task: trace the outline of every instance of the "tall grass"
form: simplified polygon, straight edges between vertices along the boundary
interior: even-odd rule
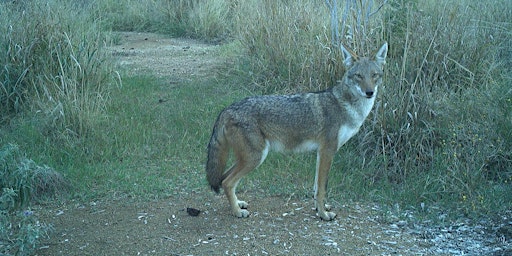
[[[378,4],[372,8],[368,3],[375,1],[339,1],[337,8],[340,14],[335,21],[341,20],[340,26],[331,23],[329,6],[323,1],[312,1],[307,0],[294,2],[280,1],[246,1],[240,5],[236,21],[237,36],[247,54],[247,65],[240,70],[246,75],[252,77],[255,85],[266,94],[277,91],[291,91],[320,90],[332,86],[344,73],[339,46],[340,42],[350,47],[360,55],[367,55],[374,51],[376,46],[382,44],[382,33],[383,29],[377,18],[380,14],[377,10]],[[339,27],[341,34],[339,39],[332,39],[332,26]],[[363,7],[366,12],[359,12]],[[351,9],[344,9],[347,5]]]
[[[506,20],[512,9],[510,2],[498,1],[490,6],[478,2],[468,1],[440,5],[436,2],[395,1],[391,3],[394,8],[389,9],[384,21],[387,25],[386,36],[391,46],[391,65],[387,66],[388,81],[372,123],[363,130],[370,135],[359,140],[365,157],[376,159],[379,163],[370,167],[377,170],[372,178],[403,185],[407,192],[397,194],[410,195],[411,201],[422,200],[432,203],[441,200],[450,204],[456,201],[469,212],[494,209],[497,197],[491,200],[484,201],[503,188],[512,176],[511,170],[512,150],[509,140],[512,122],[505,109],[510,109],[511,92],[507,85],[510,81],[509,69],[506,65],[508,57],[503,58],[503,53],[510,55],[512,24]],[[498,187],[489,184],[488,173],[500,173],[501,180],[497,181]],[[500,154],[500,164],[491,168],[487,162]]]
[[[329,12],[322,2],[306,1],[284,3],[279,1],[247,1],[240,4],[236,22],[237,35],[248,56],[247,65],[240,70],[252,78],[256,86],[265,93],[286,89],[325,88],[327,84],[331,83],[333,77],[340,74],[335,68],[336,56],[337,51],[331,49],[327,27],[329,26],[328,19]]]
[[[340,157],[342,162],[353,163],[347,173],[351,178],[340,177],[341,187],[361,186],[351,191],[383,191],[371,197],[391,203],[401,202],[410,205],[417,205],[421,202],[431,205],[440,203],[463,209],[465,213],[486,212],[509,207],[510,189],[512,163],[510,99],[512,92],[509,87],[512,25],[508,19],[512,11],[512,3],[498,0],[493,4],[470,1],[440,3],[435,1],[398,1],[389,1],[379,12],[367,11],[370,3],[377,9],[381,1],[345,2],[338,7],[343,16],[341,42],[351,47],[360,55],[370,55],[384,40],[390,43],[390,49],[385,82],[373,115],[357,137],[347,145],[347,150],[355,150]],[[246,1],[238,6],[235,22],[236,37],[247,54],[240,64],[241,74],[251,77],[257,89],[265,93],[289,91],[316,90],[332,85],[343,73],[338,49],[333,47],[330,29],[328,7],[316,1]],[[347,2],[354,3],[347,10]],[[354,163],[354,157],[361,162]]]
[[[108,55],[103,49],[109,42],[108,37],[90,15],[85,11],[79,11],[82,6],[76,5],[72,2],[54,0],[56,1],[13,1],[0,4],[0,35],[0,66],[0,104],[4,107],[0,109],[3,123],[9,123],[13,116],[23,110],[30,110],[41,132],[52,137],[64,139],[64,142],[73,144],[74,139],[90,135],[99,119],[104,115],[111,85],[116,83],[116,75],[113,71]]]
[[[122,1],[98,1],[98,5],[95,9],[95,16],[100,17],[104,28],[119,31],[147,31],[171,34],[175,36],[198,38],[199,39],[211,42],[217,42],[224,41],[230,37],[233,24],[231,20],[233,9],[236,5],[236,1],[181,0],[161,1],[141,0],[143,1],[131,0],[124,0]]]

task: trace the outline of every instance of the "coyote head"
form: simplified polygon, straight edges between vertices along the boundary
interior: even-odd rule
[[[383,73],[382,68],[385,63],[388,47],[387,43],[384,43],[377,53],[374,59],[366,58],[360,58],[356,55],[342,46],[341,44],[341,50],[343,55],[344,63],[346,68],[345,81],[350,88],[352,92],[363,97],[370,98],[374,97],[376,94],[378,86],[382,81],[382,77]]]

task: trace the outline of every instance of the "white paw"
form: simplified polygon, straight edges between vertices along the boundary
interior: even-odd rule
[[[249,217],[250,213],[248,210],[242,209],[241,210],[235,213],[235,216],[239,218],[245,218]]]
[[[318,214],[322,220],[329,221],[333,220],[336,216],[336,213],[328,211],[323,211],[325,212],[318,212]]]
[[[330,211],[332,209],[332,205],[328,204],[326,204],[325,203],[324,208],[326,211]],[[318,210],[318,207],[316,201],[315,202],[315,206],[314,204],[315,208],[313,209]]]
[[[248,204],[247,202],[238,200],[237,202],[238,206],[242,209],[247,209],[248,205]]]

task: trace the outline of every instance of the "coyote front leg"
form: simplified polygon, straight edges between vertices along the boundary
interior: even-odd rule
[[[315,202],[315,206],[319,215],[321,219],[328,221],[332,220],[336,217],[336,213],[329,211],[331,207],[325,204],[326,202],[326,191],[328,180],[328,176],[334,155],[337,150],[325,149],[320,148],[317,154],[317,166],[315,180],[315,196],[314,194]]]

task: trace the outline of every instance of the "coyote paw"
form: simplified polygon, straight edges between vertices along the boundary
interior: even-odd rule
[[[324,204],[324,208],[326,211],[330,211],[332,209],[332,205],[328,204]],[[318,208],[318,204],[316,200],[315,199],[314,204],[315,210],[316,210],[320,209]]]
[[[336,213],[328,211],[323,211],[325,212],[318,212],[318,214],[322,220],[329,221],[333,220],[336,216]]]
[[[247,210],[245,209],[248,207],[248,203],[244,201],[236,200],[236,204],[232,206],[233,212],[234,215],[239,218],[245,218],[249,216],[250,214],[251,213]]]
[[[248,210],[242,209],[240,210],[234,214],[236,217],[241,218],[245,218],[249,217],[250,213]]]
[[[247,209],[248,205],[248,204],[247,202],[238,200],[237,202],[238,206],[242,209]]]

